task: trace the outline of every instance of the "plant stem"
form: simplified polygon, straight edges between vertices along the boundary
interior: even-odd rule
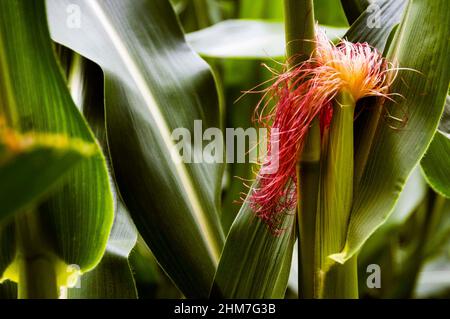
[[[348,221],[350,215],[353,197],[354,158],[353,133],[355,102],[351,94],[346,92],[342,92],[336,97],[333,110],[333,116],[329,131],[327,146],[322,157],[322,166],[320,188],[319,207],[317,212],[316,237],[317,250],[316,261],[319,270],[316,275],[316,297],[327,298],[358,298],[356,257],[352,258],[343,265],[332,263],[328,256],[341,250],[345,244]]]
[[[315,40],[315,24],[313,0],[285,0],[284,3],[286,43],[286,50],[287,56],[290,66],[294,66],[299,63],[309,58],[315,47],[314,38]]]
[[[315,220],[317,197],[319,181],[320,165],[320,131],[317,118],[309,130],[301,160],[297,164],[297,185],[298,207],[297,211],[299,247],[298,261],[299,273],[299,297],[306,298],[312,298],[314,290],[314,264]],[[309,57],[314,50],[315,29],[314,8],[312,0],[284,0],[285,16],[286,49],[288,62],[290,68],[294,67]]]
[[[57,299],[59,295],[58,291],[56,271],[54,261],[46,248],[47,246],[43,241],[42,233],[38,221],[34,212],[28,212],[21,214],[16,217],[16,233],[18,246],[17,259],[19,271],[18,296],[21,299]]]

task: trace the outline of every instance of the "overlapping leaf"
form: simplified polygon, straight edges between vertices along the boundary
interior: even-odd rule
[[[66,182],[55,191],[51,196],[32,212],[44,229],[45,239],[52,247],[52,252],[67,264],[77,264],[81,271],[91,270],[100,260],[104,251],[113,219],[112,196],[104,158],[92,133],[72,101],[54,54],[46,22],[44,1],[13,0],[0,2],[0,52],[2,62],[0,90],[5,96],[1,95],[1,100],[6,102],[8,108],[18,114],[14,128],[25,134],[32,132],[63,135],[92,145],[95,154],[68,172]],[[3,231],[1,238],[2,253],[0,259],[14,255],[14,241],[10,231]]]
[[[141,234],[165,270],[187,297],[204,297],[208,295],[223,243],[223,237],[218,217],[218,207],[223,166],[219,164],[197,163],[187,164],[182,162],[170,133],[177,128],[186,128],[193,139],[194,133],[194,120],[201,120],[203,128],[220,127],[219,109],[217,92],[212,75],[206,64],[186,44],[172,8],[167,0],[107,1],[73,1],[47,0],[48,14],[53,39],[70,48],[100,65],[105,75],[105,111],[108,139],[113,169],[120,193]],[[75,5],[82,13],[82,22],[79,29],[67,29],[65,12],[68,5]],[[198,155],[202,152],[194,147],[194,141],[188,141],[186,150]]]
[[[242,207],[230,230],[215,278],[212,290],[211,297],[216,298],[284,298],[290,271],[293,246],[296,240],[295,211],[285,215],[282,227],[285,231],[280,236],[275,236],[260,219],[256,218],[247,200]]]
[[[116,193],[115,217],[113,225],[103,258],[97,267],[92,271],[82,276],[74,288],[68,290],[67,297],[72,299],[81,298],[98,299],[96,298],[120,299],[137,297],[135,283],[128,259],[131,252],[137,241],[137,231],[126,209]],[[68,83],[72,97],[90,125],[105,153],[108,154],[108,149],[106,137],[106,126],[104,114],[104,100],[103,75],[101,70],[98,66],[76,54],[69,52],[63,56],[71,55],[68,79]],[[71,51],[64,48],[63,51]]]
[[[0,220],[13,213],[24,209],[34,204],[52,189],[61,179],[66,172],[83,159],[88,158],[95,150],[95,146],[79,141],[71,141],[64,136],[60,136],[32,134],[22,135],[9,131],[6,136],[0,136]]]

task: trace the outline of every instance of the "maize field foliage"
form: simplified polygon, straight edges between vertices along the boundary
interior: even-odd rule
[[[1,0],[0,5],[0,298],[431,298],[450,297],[450,6],[449,0],[155,0]],[[362,43],[392,64],[394,72],[388,93],[355,99],[340,90],[329,102],[333,114],[325,130],[318,115],[307,125],[301,151],[292,166],[296,173],[284,186],[296,205],[283,205],[285,197],[275,204],[278,230],[271,227],[253,200],[265,183],[258,164],[195,161],[188,163],[174,159],[172,132],[180,127],[195,131],[195,121],[201,120],[203,128],[251,128],[260,125],[252,120],[258,104],[269,105],[280,111],[282,95],[270,98],[262,93],[276,80],[296,69],[314,60],[320,34],[325,34],[335,50],[340,50],[339,42]],[[303,87],[294,77],[285,85]],[[193,140],[189,150],[197,156]]]

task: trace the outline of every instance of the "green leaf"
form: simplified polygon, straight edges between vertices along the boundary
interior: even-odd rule
[[[446,110],[440,124],[440,130],[437,131],[432,142],[428,148],[427,153],[421,161],[421,167],[428,182],[434,190],[443,196],[450,198],[450,182],[449,178],[450,174],[450,166],[449,162],[450,154],[450,122],[448,119],[447,115],[450,111],[450,96],[447,96]]]
[[[199,31],[188,34],[186,38],[190,45],[202,56],[211,58],[260,59],[267,59],[285,57],[285,39],[283,23],[262,21],[260,20],[227,20]],[[346,28],[327,27],[323,27],[331,40],[336,40],[345,34]]]
[[[99,265],[92,271],[83,275],[79,280],[76,287],[68,291],[68,298],[73,299],[81,298],[124,299],[137,298],[135,283],[128,259],[131,252],[137,241],[137,231],[129,215],[120,198],[116,194],[115,217],[114,222],[108,242],[105,253]],[[74,53],[70,53],[63,56],[71,54],[69,66],[68,81],[72,97],[90,125],[103,149],[108,155],[104,110],[104,99],[103,74],[101,69],[93,63]],[[113,192],[118,193],[113,185]]]
[[[17,115],[12,127],[26,134],[31,131],[44,133],[66,135],[71,139],[78,139],[95,146],[95,154],[68,172],[65,184],[54,192],[51,197],[32,211],[33,218],[39,222],[42,236],[38,239],[47,242],[49,247],[46,253],[54,255],[66,264],[77,264],[82,272],[90,270],[98,264],[104,252],[113,220],[113,204],[108,175],[104,158],[93,135],[71,98],[54,53],[47,26],[44,1],[13,0],[0,2],[0,45],[1,67],[0,100],[6,102],[6,108]],[[13,242],[9,249],[14,251]],[[2,241],[1,246],[9,244]]]
[[[274,235],[261,220],[257,218],[249,206],[248,200],[246,200],[230,229],[220,261],[210,297],[217,298],[283,298],[286,290],[290,270],[293,247],[296,239],[295,218],[295,212],[286,213],[282,222],[281,228],[286,230],[278,236]]]
[[[406,128],[393,129],[389,118],[378,120],[373,140],[368,127],[364,133],[368,138],[362,143],[368,156],[357,154],[357,161],[361,161],[356,175],[361,177],[357,180],[357,184],[345,247],[341,252],[332,256],[335,261],[342,263],[346,261],[356,253],[367,239],[389,216],[410,173],[422,157],[433,137],[441,115],[449,84],[450,70],[448,55],[448,41],[443,41],[448,33],[446,26],[450,24],[450,3],[445,0],[437,1],[411,0],[389,52],[389,59],[398,61],[401,67],[420,71],[402,70],[390,91],[403,95],[397,103],[389,102],[384,106],[391,117],[403,118],[407,112]]]
[[[47,0],[48,14],[53,39],[97,63],[103,70],[105,77],[105,114],[107,121],[108,143],[115,177],[121,196],[141,234],[163,268],[187,297],[204,297],[208,295],[223,244],[223,236],[219,220],[220,191],[223,165],[202,163],[185,164],[181,159],[171,134],[176,128],[186,128],[194,137],[194,120],[202,120],[203,128],[220,127],[220,111],[217,92],[212,74],[207,65],[186,44],[172,8],[167,0],[144,0],[129,2],[119,0],[107,1],[73,1]],[[78,5],[82,14],[81,29],[66,28],[66,7],[71,4]],[[184,149],[190,151],[195,147],[192,140]]]
[[[8,132],[8,136],[0,136],[0,220],[16,212],[31,206],[37,202],[60,182],[61,178],[72,168],[83,159],[90,157],[95,150],[95,146],[81,141],[71,140],[64,136],[36,134],[32,133],[24,135]]]
[[[68,290],[68,298],[73,299],[133,299],[137,298],[137,294],[133,277],[128,260],[129,255],[137,240],[137,234],[136,229],[124,206],[119,202],[116,209],[115,220],[107,246],[106,251],[99,265],[93,270],[83,275],[80,279],[76,287]]]

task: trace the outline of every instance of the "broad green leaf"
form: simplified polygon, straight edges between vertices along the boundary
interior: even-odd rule
[[[77,139],[94,145],[95,154],[68,172],[65,184],[57,189],[50,197],[30,213],[40,225],[41,240],[47,242],[50,248],[46,253],[54,255],[66,264],[77,264],[82,272],[88,271],[97,265],[103,255],[113,220],[113,201],[105,161],[93,135],[71,98],[54,53],[47,26],[44,1],[13,0],[0,2],[0,48],[1,64],[0,100],[5,101],[7,108],[18,115],[13,127],[26,134],[31,131],[35,132],[66,135],[71,139]],[[2,247],[8,244],[1,242]]]
[[[188,34],[187,39],[190,45],[201,55],[205,57],[213,58],[266,59],[285,57],[285,39],[283,23],[262,21],[260,20],[227,20],[216,24],[208,28]],[[328,36],[332,40],[336,40],[345,34],[346,28],[323,27]]]
[[[184,163],[176,148],[176,143],[170,134],[177,128],[186,128],[194,138],[194,120],[202,120],[203,129],[220,126],[220,113],[217,92],[212,74],[205,63],[186,44],[172,8],[167,0],[109,1],[73,1],[47,0],[48,14],[53,39],[98,64],[103,70],[105,77],[105,111],[109,149],[116,182],[122,198],[141,234],[163,268],[187,297],[204,297],[208,295],[223,244],[223,237],[218,215],[223,164]],[[66,7],[72,4],[76,4],[82,13],[82,22],[79,29],[66,28]],[[187,152],[193,151],[199,156],[199,151],[194,148],[194,142],[185,140]]]
[[[342,263],[352,257],[375,230],[385,222],[393,208],[406,181],[412,170],[423,156],[436,130],[443,108],[449,84],[450,70],[448,55],[449,45],[448,41],[443,41],[448,33],[447,27],[450,23],[450,2],[445,0],[437,1],[411,0],[408,6],[402,22],[393,41],[388,55],[389,59],[397,61],[402,68],[409,68],[417,71],[401,70],[391,90],[403,96],[397,103],[388,102],[384,107],[390,115],[402,119],[407,114],[406,127],[395,130],[388,118],[378,121],[373,139],[366,140],[367,157],[362,156],[356,159],[364,163],[358,166],[363,170],[355,174],[360,177],[356,190],[345,248],[341,252],[332,256],[335,261]]]
[[[95,146],[81,141],[71,140],[64,136],[36,134],[30,133],[23,135],[9,131],[2,134],[0,127],[0,220],[16,212],[24,209],[34,204],[57,185],[66,172],[82,160],[92,155],[95,150]]]
[[[83,275],[79,280],[75,288],[69,289],[67,297],[71,299],[82,298],[103,298],[112,299],[137,298],[133,275],[128,260],[130,253],[137,241],[137,231],[126,209],[116,194],[115,217],[105,253],[99,265],[92,271]],[[109,154],[107,144],[104,111],[104,100],[103,73],[97,65],[73,53],[71,59],[68,76],[68,83],[72,97],[90,125],[105,153]],[[117,193],[113,185],[113,192]]]
[[[286,213],[281,228],[285,230],[279,236],[274,235],[260,219],[256,217],[247,200],[243,205],[228,234],[215,278],[211,294],[211,298],[283,298],[287,285],[290,270],[293,247],[296,239],[295,212]]]
[[[447,115],[450,113],[450,96],[447,96],[446,108],[438,130],[435,135],[432,142],[429,147],[425,156],[421,161],[421,166],[427,180],[433,189],[440,194],[448,198],[450,197],[450,165],[449,161],[450,157],[450,122]]]

